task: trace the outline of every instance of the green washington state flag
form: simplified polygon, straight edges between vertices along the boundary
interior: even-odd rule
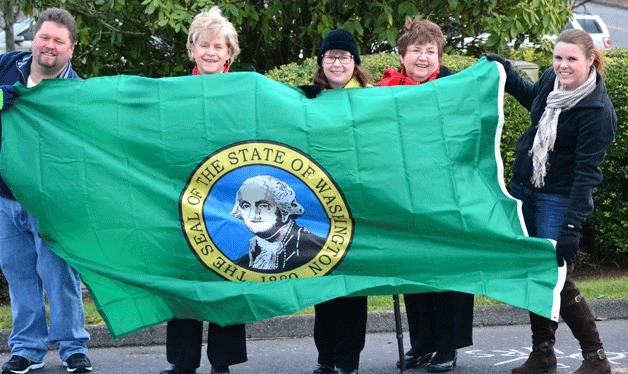
[[[249,72],[157,79],[134,76],[101,77],[84,80],[50,80],[28,90],[20,86],[21,96],[12,109],[2,113],[1,174],[19,201],[39,222],[41,237],[81,275],[114,337],[178,317],[228,324],[261,320],[294,312],[329,299],[347,295],[380,295],[453,290],[487,296],[557,320],[563,268],[557,269],[552,241],[528,237],[518,204],[505,190],[499,148],[501,132],[504,75],[496,63],[483,61],[455,75],[418,86],[378,87],[326,91],[308,100],[300,90]]]

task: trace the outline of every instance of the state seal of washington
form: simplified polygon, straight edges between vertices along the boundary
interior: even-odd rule
[[[211,154],[201,162],[191,174],[180,196],[179,207],[182,230],[187,242],[198,259],[209,269],[228,280],[265,282],[293,278],[322,276],[333,270],[347,254],[353,237],[354,222],[343,194],[329,174],[314,160],[304,153],[287,145],[269,141],[256,140],[231,144]]]

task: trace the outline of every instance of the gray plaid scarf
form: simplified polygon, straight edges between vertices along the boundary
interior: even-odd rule
[[[533,159],[533,174],[531,181],[537,189],[544,186],[544,178],[547,172],[549,155],[549,152],[553,150],[556,137],[558,119],[561,112],[569,110],[574,107],[577,103],[592,92],[596,86],[596,70],[592,66],[590,74],[586,82],[575,89],[571,91],[567,91],[560,87],[558,76],[555,79],[553,91],[547,96],[546,106],[537,126],[537,130],[533,145],[529,152]]]

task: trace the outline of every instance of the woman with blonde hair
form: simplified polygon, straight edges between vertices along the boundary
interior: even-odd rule
[[[209,74],[228,72],[231,65],[240,52],[237,32],[232,23],[225,18],[218,7],[214,7],[207,11],[202,12],[195,16],[192,23],[189,28],[187,43],[187,49],[190,59],[196,63],[192,75]]]
[[[196,15],[190,27],[187,42],[188,55],[195,65],[192,71],[192,75],[217,74],[228,72],[231,65],[240,52],[237,33],[233,25],[222,14],[218,7],[214,7],[207,11],[202,12]],[[200,365],[202,344],[203,321],[189,319],[172,319],[167,324],[167,338],[166,343],[167,359],[171,366],[164,370],[159,374],[193,374]],[[245,324],[222,326],[210,322],[208,326],[207,355],[211,365],[211,373],[218,374],[230,373],[229,366],[247,361]]]

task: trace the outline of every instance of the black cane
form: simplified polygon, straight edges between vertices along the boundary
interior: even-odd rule
[[[399,295],[393,295],[394,314],[395,318],[396,334],[398,345],[400,368],[400,372],[405,371],[405,366],[403,340],[403,332],[402,325],[400,308],[399,299]]]

